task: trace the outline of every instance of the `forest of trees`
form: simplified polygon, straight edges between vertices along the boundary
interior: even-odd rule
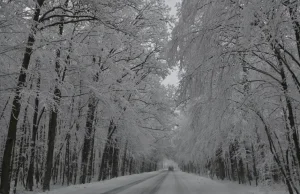
[[[0,194],[15,193],[19,190],[49,190],[52,185],[62,185],[79,184],[103,180],[129,174],[157,170],[157,163],[164,151],[164,140],[172,127],[175,104],[173,102],[174,88],[162,86],[161,82],[168,73],[169,69],[165,59],[164,49],[168,39],[168,26],[172,19],[168,14],[169,9],[162,0],[12,0],[0,0],[0,166]]]
[[[208,175],[212,178],[224,179],[257,186],[284,184],[289,194],[300,194],[300,29],[300,1],[294,0],[185,0],[178,6],[177,21],[169,15],[169,9],[162,0],[0,0],[0,190],[0,194],[16,193],[20,191],[50,190],[53,185],[83,184],[131,174],[158,170],[158,161],[165,157],[176,160],[182,170],[187,172]],[[178,88],[163,85],[162,81],[176,65],[180,67]]]
[[[175,140],[178,147],[177,157],[183,170],[196,173],[205,174],[209,173],[212,178],[226,179],[246,184],[259,185],[284,184],[289,194],[300,194],[300,139],[299,135],[300,109],[300,1],[294,0],[183,0],[181,7],[178,14],[179,20],[172,33],[168,57],[169,64],[179,64],[181,69],[180,75],[181,79],[177,94],[177,104],[181,111],[179,136]]]

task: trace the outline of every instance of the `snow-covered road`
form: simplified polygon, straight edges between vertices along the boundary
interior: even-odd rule
[[[135,185],[123,191],[118,193],[119,194],[172,194],[188,194],[193,192],[190,192],[189,187],[191,186],[184,175],[188,175],[187,174],[179,172],[180,171],[176,171],[174,172],[164,172],[141,183]]]
[[[146,173],[141,174],[121,177],[102,182],[98,182],[82,185],[76,185],[48,192],[48,194],[265,194],[266,192],[261,191],[260,192],[258,188],[231,183],[219,182],[203,177],[178,171],[171,172],[167,171],[160,171],[156,172]],[[277,194],[277,192],[267,192],[270,194]]]
[[[144,181],[138,184],[133,185],[128,188],[118,192],[109,192],[103,194],[253,194],[258,192],[247,190],[245,190],[245,187],[240,187],[239,185],[235,185],[232,188],[232,184],[225,184],[221,183],[205,178],[185,173],[178,171],[172,172],[163,172],[158,175]]]

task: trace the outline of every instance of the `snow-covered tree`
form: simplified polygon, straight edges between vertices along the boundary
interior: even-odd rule
[[[171,43],[169,47],[169,62],[174,64],[179,63],[182,70],[182,76],[178,96],[178,102],[183,112],[180,135],[184,140],[179,141],[178,145],[181,152],[177,157],[185,159],[185,167],[192,163],[193,169],[208,170],[219,178],[224,179],[237,180],[241,183],[256,181],[256,184],[283,181],[286,185],[289,193],[299,193],[299,176],[300,172],[298,118],[299,78],[298,74],[299,68],[298,40],[299,33],[298,2],[282,1],[277,0],[267,1],[258,0],[244,1],[233,1],[229,0],[219,1],[210,0],[204,1],[193,0],[182,2],[179,15],[179,20],[173,31]]]
[[[162,0],[143,0],[99,1],[95,0],[81,1],[77,0],[25,1],[0,1],[1,16],[0,22],[1,40],[0,56],[1,69],[0,82],[1,95],[0,106],[1,110],[0,117],[0,146],[1,182],[0,193],[7,194],[13,181],[15,192],[18,184],[29,190],[40,188],[49,190],[51,184],[72,184],[89,182],[99,179],[105,179],[122,175],[155,170],[157,166],[157,159],[154,154],[159,148],[154,145],[157,139],[163,138],[172,128],[173,103],[167,88],[161,85],[161,81],[168,73],[168,66],[164,58],[164,47],[167,43],[168,33],[167,25],[171,21],[167,7]]]

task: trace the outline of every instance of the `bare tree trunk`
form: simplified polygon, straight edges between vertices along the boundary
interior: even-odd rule
[[[117,145],[117,140],[115,140],[114,145],[112,159],[112,167],[111,165],[112,171],[112,176],[110,177],[114,178],[118,177],[119,167],[119,149]]]
[[[231,144],[229,149],[229,153],[231,168],[231,176],[233,181],[236,181],[237,179],[237,172],[236,174],[237,168],[236,168],[237,166],[235,156],[236,154],[235,149],[235,145],[233,144]]]
[[[75,150],[75,149],[74,147],[73,151],[72,151],[71,148],[69,152],[70,156],[70,160],[69,175],[69,185],[71,183],[72,184],[73,175],[74,167],[74,160],[73,162],[74,158],[74,153],[72,152]]]
[[[131,176],[132,172],[133,162],[133,158],[131,157],[130,156],[129,169],[129,173]]]
[[[287,110],[287,114],[288,112],[287,118],[289,122],[290,127],[292,131],[292,137],[295,148],[295,152],[298,162],[299,168],[300,166],[300,146],[299,139],[297,131],[297,127],[295,123],[295,119],[292,104],[292,102],[289,96],[288,95],[288,87],[285,73],[280,54],[280,52],[275,46],[274,51],[277,58],[280,70],[281,80],[282,78],[281,84],[284,94],[286,102]]]
[[[125,174],[126,165],[127,155],[127,151],[128,141],[126,141],[125,148],[124,149],[124,153],[122,163],[122,176],[126,175]]]
[[[241,184],[245,184],[245,178],[244,165],[242,159],[240,158],[238,162],[238,171],[240,182]]]
[[[109,167],[111,162],[110,161],[113,152],[112,147],[112,136],[114,133],[116,129],[116,126],[115,126],[113,121],[111,121],[110,124],[108,131],[108,137],[106,141],[105,146],[102,157],[102,160],[99,172],[98,181],[106,179],[109,173],[110,167]]]
[[[93,174],[93,170],[94,156],[94,145],[95,133],[95,129],[96,129],[94,125],[93,129],[94,128],[91,141],[91,149],[90,153],[91,151],[90,157],[88,169],[88,182],[91,182]]]
[[[58,110],[58,106],[60,102],[61,98],[61,92],[59,88],[59,80],[63,81],[64,79],[64,72],[61,76],[61,66],[60,62],[61,54],[61,48],[56,49],[56,57],[55,70],[57,74],[57,77],[55,82],[54,97],[54,102],[57,104],[54,104],[52,108],[51,113],[49,124],[48,139],[48,147],[46,163],[46,170],[44,178],[43,191],[50,190],[50,183],[53,164],[53,160],[55,141],[57,124]],[[59,24],[59,35],[62,36],[63,34],[64,28],[63,21],[64,23],[64,19],[62,16],[60,20],[62,24]],[[69,0],[65,0],[64,7],[68,7]]]
[[[70,181],[74,184],[78,183],[77,182],[78,163],[78,156],[77,149],[77,145],[76,143],[72,145],[74,146],[73,151],[71,162],[72,160],[71,168]],[[81,113],[82,109],[81,106],[81,102],[79,98],[78,107],[78,117],[76,123],[76,131],[79,131],[80,127],[80,123],[79,121],[81,117]],[[79,93],[82,94],[82,90],[81,89],[82,85],[82,81],[80,78],[79,85]],[[75,142],[78,142],[78,139],[76,135],[75,138]]]
[[[86,130],[84,139],[84,143],[82,151],[81,171],[81,178],[80,183],[83,184],[86,182],[87,171],[88,163],[89,156],[91,143],[93,126],[94,119],[95,115],[96,105],[96,100],[93,93],[90,97],[89,100],[88,109],[86,125]]]
[[[68,186],[70,182],[70,137],[71,137],[69,133],[67,135],[67,140],[65,154],[65,164],[64,173],[66,177],[67,183]]]
[[[100,168],[99,170],[98,181],[105,180],[107,176],[107,165],[109,148],[110,148],[108,144],[108,142],[106,142],[104,150],[102,154],[102,158]]]
[[[294,1],[293,3],[288,0],[286,2],[285,0],[286,6],[287,6],[289,10],[289,14],[291,18],[295,35],[297,48],[299,59],[300,57],[300,25],[298,21],[297,12],[298,8],[297,1]]]
[[[294,190],[293,192],[294,189],[296,193],[299,194],[299,192],[297,188],[295,186],[292,179],[286,175],[286,173],[281,161],[279,157],[276,149],[274,145],[273,139],[272,139],[270,130],[266,124],[263,118],[259,112],[256,112],[256,114],[257,114],[264,125],[264,129],[266,133],[269,144],[270,147],[269,147],[275,161],[279,168],[281,172],[284,177],[285,183],[287,187],[289,194],[294,194]]]
[[[34,110],[33,123],[32,133],[31,140],[31,145],[29,163],[29,167],[26,184],[26,189],[30,191],[33,191],[33,185],[34,165],[35,151],[36,139],[38,128],[38,118],[39,100],[40,81],[40,75],[38,75],[37,82],[37,90],[36,94]]]
[[[59,171],[59,164],[61,156],[60,155],[62,154],[58,153],[55,158],[54,161],[54,165],[52,169],[52,179],[54,186],[57,182]]]
[[[17,165],[15,171],[14,189],[14,194],[16,193],[16,188],[18,183],[19,175],[20,170],[22,162],[23,162],[23,156],[24,158],[23,153],[24,145],[26,130],[26,123],[25,125],[27,117],[28,105],[25,109],[23,124],[21,134],[21,138],[19,146],[19,152],[17,157],[18,159]]]
[[[143,156],[142,164],[140,170],[141,173],[144,173],[145,171],[145,160]]]
[[[50,120],[49,124],[48,139],[48,147],[46,161],[46,169],[43,184],[43,191],[51,190],[50,189],[50,183],[52,171],[53,162],[55,139],[56,134],[57,118],[57,111],[58,111],[56,107],[54,107],[54,110],[51,110]],[[58,92],[60,91],[56,88],[55,87],[55,92],[57,95],[61,95]]]
[[[71,174],[74,174],[73,183],[74,184],[78,183],[77,182],[77,175],[78,165],[78,161],[77,150],[76,145],[74,145],[74,149],[72,159],[72,171],[73,173]]]
[[[256,165],[256,159],[254,149],[253,143],[251,146],[252,159],[253,165],[253,175],[255,179],[256,186],[258,186],[258,175]]]
[[[33,18],[33,22],[30,33],[28,38],[27,43],[20,72],[18,79],[17,86],[14,97],[13,101],[12,106],[13,107],[11,112],[8,130],[4,152],[2,162],[0,193],[3,194],[8,194],[10,189],[11,173],[11,165],[10,167],[12,156],[13,148],[16,138],[17,125],[21,107],[20,101],[21,99],[20,93],[23,87],[25,86],[27,74],[26,71],[28,68],[30,61],[34,43],[35,43],[35,39],[36,29],[41,10],[44,0],[37,0],[37,3]]]

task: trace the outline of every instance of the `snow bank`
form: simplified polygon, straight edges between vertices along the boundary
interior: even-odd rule
[[[230,182],[228,182],[218,181],[203,177],[193,174],[189,174],[184,172],[178,171],[178,176],[185,184],[190,186],[188,187],[190,193],[197,193],[195,192],[206,194],[287,194],[283,185],[280,190],[275,191],[274,189],[272,192],[270,188],[263,188],[246,185],[241,185],[236,183]]]
[[[157,191],[158,194],[199,194],[199,193],[204,194],[287,194],[284,186],[280,187],[277,191],[272,191],[268,188],[262,188],[246,185],[238,185],[240,184],[224,181],[220,181],[212,180],[208,178],[199,176],[194,174],[190,174],[180,171],[173,172],[169,172],[167,177],[164,180],[160,186]],[[107,192],[115,189],[121,187],[152,177],[162,172],[157,170],[157,172],[153,172],[120,177],[105,181],[78,185],[74,185],[67,187],[53,190],[48,192],[38,193],[36,194],[99,194]],[[120,193],[129,194],[134,194],[143,192],[148,190],[155,186],[156,182],[159,178],[159,175],[155,178],[140,182],[139,184],[134,184]],[[34,194],[28,192],[25,194]]]
[[[58,189],[55,189],[51,191],[45,192],[39,192],[36,194],[88,194],[103,193],[111,190],[134,182],[143,179],[145,179],[160,173],[162,171],[155,171],[157,172],[152,172],[139,174],[124,176],[104,181],[77,185],[74,185]],[[28,191],[26,194],[30,194]]]

